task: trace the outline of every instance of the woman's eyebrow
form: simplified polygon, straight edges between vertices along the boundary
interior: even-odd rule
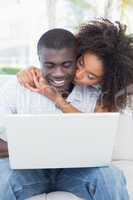
[[[99,76],[91,72],[89,72],[90,74],[98,78],[101,78],[103,76]]]

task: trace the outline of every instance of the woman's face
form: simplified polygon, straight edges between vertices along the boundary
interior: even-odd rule
[[[101,83],[104,73],[103,63],[102,62],[95,54],[89,53],[87,52],[77,60],[77,69],[75,77],[75,84],[81,85],[85,85],[87,86],[92,85],[96,85]]]

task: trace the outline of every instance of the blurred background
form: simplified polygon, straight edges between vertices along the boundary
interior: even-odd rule
[[[79,25],[88,21],[92,19],[102,17],[110,19],[113,21],[120,21],[126,24],[128,29],[128,33],[133,33],[133,0],[70,0],[0,0],[0,74],[13,74],[22,68],[24,68],[30,65],[39,65],[36,49],[37,42],[39,38],[43,33],[49,29],[56,27],[66,28],[74,33],[78,32]]]

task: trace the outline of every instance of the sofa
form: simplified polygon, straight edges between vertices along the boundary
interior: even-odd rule
[[[122,170],[125,175],[127,183],[127,187],[129,192],[130,198],[132,200],[133,198],[133,122],[133,116],[131,112],[127,112],[129,113],[125,115],[121,114],[120,117],[119,124],[120,122],[121,126],[118,126],[113,153],[112,158],[112,164]],[[54,192],[47,194],[43,194],[32,197],[26,200],[79,200],[81,199],[72,194],[71,193],[58,191],[59,192]],[[9,75],[0,75],[0,85],[4,84],[10,77]],[[132,122],[131,120],[132,117]]]

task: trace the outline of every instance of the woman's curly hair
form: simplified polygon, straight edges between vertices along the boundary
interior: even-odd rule
[[[133,35],[126,34],[126,26],[118,22],[113,23],[106,19],[98,19],[100,20],[91,21],[87,24],[81,26],[80,30],[76,36],[78,41],[78,56],[80,56],[87,52],[89,52],[99,57],[103,63],[104,69],[104,74],[102,84],[102,103],[103,107],[107,109],[108,111],[121,110],[125,108],[127,104],[128,97],[128,93],[133,94]],[[130,88],[130,91],[127,89]]]

